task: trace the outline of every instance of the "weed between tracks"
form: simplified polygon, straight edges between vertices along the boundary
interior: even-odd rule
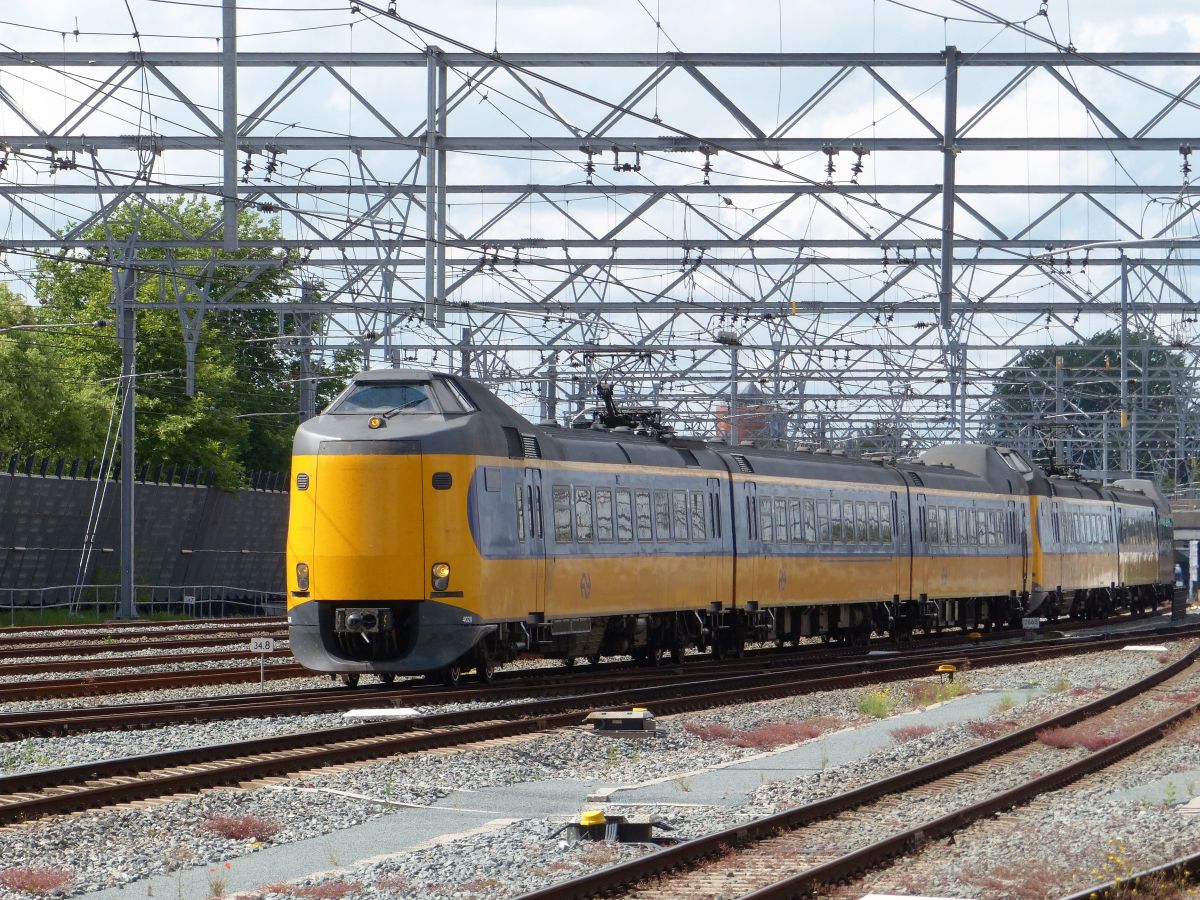
[[[63,887],[73,880],[75,873],[66,869],[40,868],[14,868],[0,868],[0,886],[36,896],[47,894]]]
[[[822,726],[813,722],[786,722],[766,723],[747,730],[739,731],[721,724],[706,725],[695,723],[687,723],[683,726],[688,732],[705,741],[721,741],[732,746],[756,749],[771,749],[816,738],[823,733]]]
[[[915,725],[913,726],[907,726],[891,730],[890,734],[897,743],[903,743],[917,739],[932,733],[937,730],[935,726],[929,725]]]
[[[203,829],[233,840],[253,840],[264,842],[273,837],[280,829],[280,825],[272,820],[251,815],[244,816],[212,816],[200,824]]]

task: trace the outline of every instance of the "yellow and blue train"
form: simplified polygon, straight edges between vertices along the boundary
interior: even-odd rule
[[[861,642],[873,632],[901,635],[950,626],[985,628],[1029,617],[1088,616],[1155,606],[1169,596],[1173,581],[1172,526],[1168,504],[1149,481],[1101,485],[1048,476],[1016,450],[979,445],[938,446],[909,461],[712,444],[630,427],[563,428],[529,422],[472,379],[429,371],[387,370],[360,373],[323,414],[301,425],[295,437],[288,539],[288,615],[292,653],[301,664],[355,683],[363,672],[391,681],[397,674],[432,673],[453,684],[471,668],[488,681],[496,666],[526,652],[567,661],[628,653],[650,664],[695,646],[719,656],[739,655],[748,641],[792,641],[814,636]]]

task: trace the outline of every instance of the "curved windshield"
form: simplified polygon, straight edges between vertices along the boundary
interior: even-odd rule
[[[427,383],[376,383],[357,384],[333,411],[336,414],[372,413],[377,414],[400,413],[434,413],[439,412]]]

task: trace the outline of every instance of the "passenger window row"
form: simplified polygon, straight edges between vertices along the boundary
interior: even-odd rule
[[[1060,538],[1063,542],[1073,544],[1104,544],[1113,542],[1111,521],[1107,515],[1072,510],[1068,509],[1057,514],[1058,518],[1057,527]]]
[[[999,546],[1016,543],[1017,524],[1015,511],[1009,511],[971,507],[928,504],[925,508],[924,526],[925,540],[932,545],[957,546]]]
[[[1157,532],[1155,520],[1155,513],[1151,511],[1133,510],[1126,509],[1122,511],[1120,526],[1120,539],[1122,544],[1129,544],[1152,545],[1157,542]]]
[[[635,489],[556,484],[552,488],[554,532],[556,543],[629,543],[635,540],[641,543],[702,543],[707,541],[709,532],[718,535],[719,499],[714,492],[706,505],[704,490]],[[518,524],[522,518],[521,503],[518,493],[517,510]]]
[[[771,544],[830,544],[891,546],[893,542],[893,518],[890,504],[886,501],[838,500],[769,496],[758,498],[759,533],[763,542]]]

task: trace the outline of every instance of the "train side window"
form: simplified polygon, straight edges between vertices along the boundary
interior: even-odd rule
[[[532,535],[539,538],[543,536],[542,503],[542,492],[540,484],[530,488],[530,514]]]
[[[672,492],[673,522],[673,532],[674,540],[684,542],[688,541],[688,503],[686,491],[678,490]]]
[[[802,501],[798,498],[790,498],[788,502],[789,507],[790,529],[791,539],[792,543],[802,543],[805,541],[804,532],[804,523],[802,517]]]
[[[618,542],[627,543],[633,541],[633,503],[630,489],[618,488],[616,492],[616,530]]]
[[[817,501],[816,506],[816,513],[818,528],[818,536],[820,544],[827,544],[831,543],[831,537],[829,511],[829,506],[828,501],[822,499]]]
[[[835,500],[830,500],[830,542],[833,544],[839,544],[844,542],[843,531],[842,508],[841,501]]]
[[[614,537],[612,488],[597,487],[595,492],[596,508],[596,535],[599,542],[611,543]]]
[[[884,545],[890,547],[893,545],[892,509],[891,504],[886,502],[881,505],[881,539]]]
[[[594,526],[592,496],[592,491],[590,487],[576,485],[574,489],[575,527],[576,540],[581,543],[591,543],[594,538]]]
[[[759,512],[759,527],[761,539],[763,543],[774,543],[774,537],[772,499],[770,496],[765,496],[760,499]]]
[[[878,544],[881,542],[880,523],[880,506],[877,502],[872,502],[868,505],[867,514],[868,518],[869,540],[871,544]]]
[[[705,522],[704,493],[700,491],[691,491],[691,538],[693,542],[706,542]]]
[[[710,517],[710,533],[714,539],[718,539],[722,536],[721,509],[721,503],[719,489],[714,489],[710,491],[709,499]]]
[[[856,501],[854,505],[855,507],[855,540],[861,544],[867,544],[869,539],[866,507],[867,507],[866,501]]]
[[[785,498],[777,497],[774,500],[774,521],[776,540],[779,543],[789,543],[789,536],[787,518],[787,502]]]
[[[946,544],[949,542],[949,527],[948,525],[949,511],[947,507],[938,507],[938,530],[941,543]]]
[[[925,541],[931,545],[937,543],[937,526],[936,507],[930,505],[925,508]]]
[[[660,542],[667,542],[671,541],[670,526],[671,522],[670,509],[670,500],[668,492],[662,489],[656,489],[654,493],[655,527],[656,539]]]
[[[569,486],[556,485],[552,486],[552,496],[555,531],[555,539],[557,543],[569,543],[573,540],[571,501],[571,490]]]
[[[805,499],[803,502],[804,516],[804,543],[812,545],[817,543],[817,525],[814,499]]]
[[[652,542],[654,538],[653,527],[652,507],[650,491],[645,489],[636,490],[635,499],[636,525],[638,542]]]
[[[961,543],[962,533],[960,526],[960,519],[962,510],[956,507],[950,507],[948,511],[948,527],[949,533],[947,539],[948,544],[957,544]]]
[[[518,541],[524,543],[526,539],[525,526],[525,495],[524,488],[519,482],[516,486],[515,497],[515,502],[517,525],[517,533]]]

